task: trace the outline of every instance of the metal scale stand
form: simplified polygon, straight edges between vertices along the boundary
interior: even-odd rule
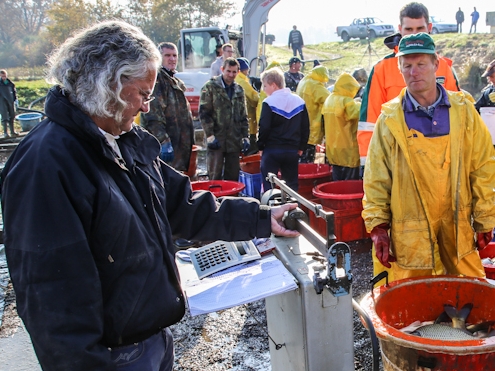
[[[297,201],[316,215],[325,219],[327,224],[327,240],[323,238],[308,225],[308,216],[300,209],[293,210],[284,220],[287,227],[298,230],[301,234],[299,238],[272,237],[276,247],[275,254],[291,273],[300,286],[294,291],[266,298],[266,310],[269,335],[280,344],[269,343],[272,371],[326,371],[330,370],[349,371],[354,370],[353,317],[353,302],[351,292],[352,275],[351,271],[350,250],[347,244],[341,242],[335,243],[334,226],[334,214],[323,210],[322,206],[310,202],[287,186],[273,174],[268,174],[269,181],[280,189],[273,189],[263,195],[262,202],[271,205]]]

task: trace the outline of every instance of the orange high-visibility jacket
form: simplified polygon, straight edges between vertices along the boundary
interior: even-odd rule
[[[398,68],[398,61],[394,52],[377,63],[373,68],[370,74],[369,79],[363,94],[360,115],[360,122],[376,123],[377,119],[381,112],[381,108],[382,104],[396,97],[406,85],[404,81],[403,77]],[[443,85],[446,90],[455,91],[460,91],[457,79],[451,68],[452,61],[447,58],[440,56],[439,66],[436,74],[437,82]]]
[[[381,105],[396,97],[406,85],[402,75],[399,70],[397,57],[398,47],[396,46],[393,53],[385,57],[374,66],[371,72],[362,97],[358,131],[357,135],[360,155],[362,157],[366,157],[370,140],[372,135],[372,131],[369,124],[375,124],[381,112]],[[460,91],[457,78],[451,67],[453,62],[449,59],[444,57],[440,57],[438,70],[436,71],[437,82],[443,85],[446,90],[455,91]]]

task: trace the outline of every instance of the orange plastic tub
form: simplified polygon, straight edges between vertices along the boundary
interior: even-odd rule
[[[313,198],[313,188],[317,185],[324,183],[331,182],[332,180],[332,167],[327,164],[305,163],[300,163],[298,166],[298,193],[305,198],[309,200]]]
[[[346,180],[342,181],[336,181],[317,185],[313,190],[313,195],[320,199],[322,205],[336,210],[340,210],[344,209],[349,210],[351,209],[356,210],[362,210],[362,199],[364,195],[363,184],[363,180]]]
[[[201,181],[191,182],[191,184],[193,191],[204,190],[212,192],[216,197],[231,196],[237,196],[240,192],[244,190],[245,186],[243,183],[233,181],[219,180],[214,180],[210,181]]]
[[[396,281],[387,286],[380,286],[373,290],[374,298],[369,294],[362,300],[361,305],[366,311],[371,319],[380,342],[384,371],[398,370],[411,371],[429,370],[433,371],[458,370],[490,371],[495,369],[495,337],[480,339],[453,341],[429,339],[402,332],[399,330],[415,321],[427,321],[434,320],[442,313],[444,304],[450,304],[460,309],[465,303],[473,303],[473,308],[466,323],[478,323],[495,319],[495,287],[483,279],[448,276],[430,276]]]
[[[241,156],[240,163],[240,170],[246,173],[253,174],[257,174],[261,172],[260,170],[260,166],[261,158],[260,153],[248,156]]]

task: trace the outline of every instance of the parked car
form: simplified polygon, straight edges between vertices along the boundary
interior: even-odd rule
[[[357,38],[364,39],[367,37],[373,39],[379,36],[384,37],[396,33],[393,25],[383,23],[381,20],[375,17],[366,17],[364,18],[358,18],[354,19],[352,23],[348,26],[337,26],[336,32],[342,39],[345,42],[349,41],[352,38]]]
[[[430,16],[430,21],[432,24],[432,28],[431,32],[432,34],[445,33],[452,32],[456,33],[457,31],[457,24],[455,23],[451,23],[445,22],[438,17],[432,16]]]

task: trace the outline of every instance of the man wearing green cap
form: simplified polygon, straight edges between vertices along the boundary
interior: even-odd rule
[[[446,274],[484,277],[484,270],[476,249],[481,250],[491,241],[493,228],[495,224],[495,190],[495,156],[490,134],[473,105],[462,92],[451,92],[444,89],[436,80],[435,75],[439,62],[433,39],[426,32],[404,36],[399,43],[398,65],[407,87],[396,98],[383,105],[370,145],[365,168],[364,181],[363,216],[367,230],[371,235],[378,260],[386,267],[391,268],[394,280],[417,276]]]

